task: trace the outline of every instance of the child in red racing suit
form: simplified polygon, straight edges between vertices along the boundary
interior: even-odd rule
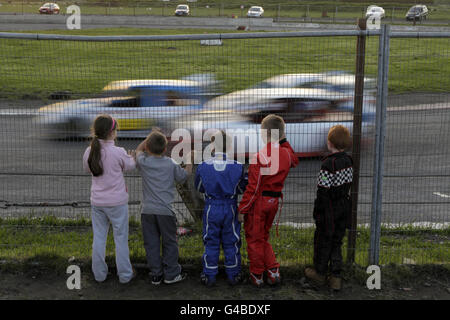
[[[256,154],[256,159],[253,159],[249,167],[248,176],[248,184],[238,209],[240,222],[244,221],[244,226],[250,269],[250,277],[251,283],[258,287],[264,285],[263,272],[267,271],[267,283],[272,286],[281,282],[279,266],[269,240],[269,232],[271,228],[279,206],[279,199],[282,195],[283,186],[290,169],[298,165],[298,158],[294,155],[294,151],[285,137],[285,124],[283,119],[276,115],[267,115],[261,123],[261,136],[266,146]],[[281,140],[274,138],[274,132],[278,133]]]

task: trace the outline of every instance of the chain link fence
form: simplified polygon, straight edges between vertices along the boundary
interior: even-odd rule
[[[392,247],[389,241],[381,241],[380,258],[386,262],[403,263],[425,263],[429,261],[442,261],[448,263],[450,259],[448,230],[450,213],[449,208],[449,168],[446,164],[449,151],[445,145],[450,128],[448,124],[450,101],[448,77],[449,66],[450,42],[449,36],[438,38],[394,33],[390,41],[389,66],[388,80],[390,89],[388,99],[386,121],[386,134],[384,156],[384,176],[382,190],[382,234],[390,238],[403,240],[402,244]],[[420,230],[436,229],[436,232],[419,234]],[[403,88],[396,88],[397,84],[402,84]],[[437,248],[433,250],[433,244],[439,244]],[[408,245],[417,242],[417,247]]]
[[[88,144],[89,127],[95,115],[105,112],[118,119],[120,130],[116,144],[128,150],[135,149],[153,126],[158,126],[169,136],[174,129],[185,128],[191,130],[200,122],[210,127],[227,129],[237,125],[257,130],[262,112],[271,111],[281,114],[287,122],[288,138],[301,159],[298,167],[290,172],[284,188],[284,201],[279,220],[279,236],[272,234],[274,249],[283,266],[312,263],[314,226],[312,215],[320,157],[326,150],[326,134],[330,126],[339,122],[353,129],[356,63],[360,57],[365,62],[362,113],[362,138],[361,154],[356,252],[355,259],[358,264],[367,265],[370,243],[374,176],[379,173],[383,178],[380,263],[449,263],[449,216],[448,119],[450,112],[448,65],[450,42],[449,34],[418,34],[414,36],[391,33],[387,104],[380,105],[380,68],[379,31],[335,31],[330,32],[219,34],[152,36],[93,36],[35,35],[1,33],[0,98],[0,137],[2,145],[0,215],[0,259],[26,259],[49,254],[65,258],[89,259],[92,241],[90,222],[90,176],[82,171],[82,155]],[[175,208],[179,225],[194,231],[179,237],[181,261],[199,263],[203,248],[200,223],[188,209],[193,205],[177,195]],[[139,218],[142,184],[138,171],[125,174],[130,198],[130,252],[134,262],[145,261]],[[377,167],[374,150],[378,133],[375,114],[386,107],[384,166]],[[364,56],[356,53],[356,37],[363,34],[366,45]],[[110,237],[107,253],[110,257],[114,255],[113,241]],[[246,259],[245,240],[242,252]]]

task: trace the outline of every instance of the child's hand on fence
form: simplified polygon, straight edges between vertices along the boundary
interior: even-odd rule
[[[136,150],[128,150],[128,152],[127,152],[129,156],[134,157],[132,158],[136,159]]]
[[[188,174],[192,174],[193,169],[194,157],[194,152],[188,152],[183,158],[182,166]]]
[[[193,166],[191,162],[190,164],[186,164],[184,165],[184,169],[188,174],[192,174],[192,172]]]

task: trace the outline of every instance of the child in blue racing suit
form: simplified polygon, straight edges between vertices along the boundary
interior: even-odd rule
[[[205,250],[202,258],[203,270],[201,278],[203,284],[209,287],[215,285],[218,272],[218,263],[221,244],[224,252],[225,261],[224,261],[227,278],[230,285],[235,285],[240,281],[241,265],[241,259],[240,248],[241,244],[240,233],[241,225],[238,221],[237,204],[237,196],[244,192],[247,182],[247,178],[243,165],[235,160],[227,159],[227,154],[219,151],[230,149],[231,143],[230,138],[222,130],[212,137],[214,144],[215,152],[213,157],[201,163],[197,169],[195,179],[195,188],[205,195],[205,205],[203,217],[203,239]]]

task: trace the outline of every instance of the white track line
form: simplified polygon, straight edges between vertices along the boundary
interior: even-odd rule
[[[450,195],[445,194],[438,192],[433,192],[434,195],[439,196],[445,198],[450,198]]]
[[[38,114],[38,109],[0,109],[0,116],[22,116],[20,115],[27,116],[34,116]]]
[[[450,103],[438,103],[434,104],[425,104],[408,106],[396,107],[388,107],[387,110],[388,112],[405,111],[418,111],[435,110],[450,109]],[[15,109],[8,108],[10,109],[0,109],[0,116],[33,116],[38,115],[40,109],[27,109],[23,108]]]
[[[383,228],[391,229],[402,228],[416,228],[439,229],[445,229],[450,227],[450,222],[445,222],[441,223],[422,221],[424,222],[402,223],[383,223],[381,224]],[[284,222],[279,225],[289,226],[298,229],[305,229],[315,227],[315,223],[306,223],[288,222]],[[370,223],[365,223],[363,224],[358,224],[358,227],[370,228]]]
[[[446,109],[450,109],[450,103],[436,103],[434,104],[424,104],[407,106],[395,107],[389,107],[388,106],[387,111],[391,112],[400,111],[408,111],[435,110]]]

